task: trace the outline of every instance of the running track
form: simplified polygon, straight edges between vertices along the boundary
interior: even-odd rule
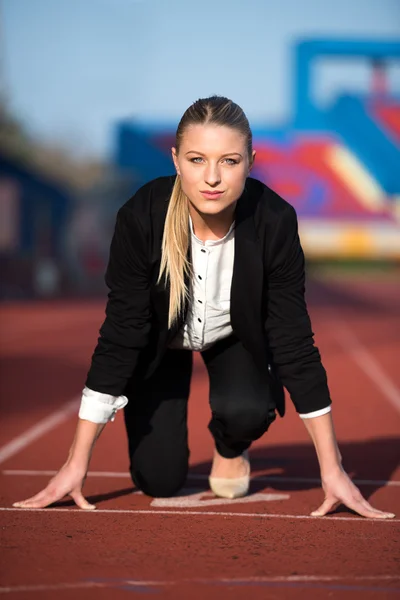
[[[342,508],[329,517],[318,519],[307,516],[322,501],[317,462],[305,430],[289,400],[286,418],[277,420],[269,432],[251,448],[253,481],[250,495],[241,502],[216,500],[206,488],[213,446],[208,431],[207,378],[197,355],[190,402],[191,473],[182,497],[162,502],[134,492],[127,471],[128,464],[122,414],[107,427],[96,446],[84,492],[99,509],[91,514],[78,510],[67,500],[47,510],[29,511],[11,508],[12,502],[29,496],[41,489],[66,457],[76,422],[77,403],[103,314],[103,302],[1,305],[1,358],[0,499],[1,563],[0,596],[21,600],[138,598],[197,599],[222,597],[231,599],[356,598],[369,599],[393,598],[400,593],[399,531],[400,515],[400,360],[400,289],[393,280],[322,280],[309,283],[308,299],[316,337],[328,374],[334,402],[334,420],[346,468],[366,496],[379,508],[396,512],[395,521],[364,520]]]

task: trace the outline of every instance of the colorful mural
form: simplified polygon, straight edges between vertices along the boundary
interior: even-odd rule
[[[252,175],[266,183],[295,207],[298,214],[303,245],[310,257],[331,257],[400,258],[400,99],[390,94],[385,68],[392,60],[400,60],[400,43],[394,42],[327,40],[308,40],[297,43],[294,49],[295,78],[294,113],[293,123],[278,130],[258,127],[254,132],[254,145],[257,155]],[[174,129],[169,126],[123,122],[118,125],[118,147],[116,162],[121,167],[133,170],[140,184],[158,175],[174,173],[169,151],[174,142]],[[360,96],[340,89],[330,106],[323,108],[319,107],[313,97],[313,66],[316,60],[326,56],[341,60],[357,58],[366,61],[370,67],[371,79],[369,92]]]

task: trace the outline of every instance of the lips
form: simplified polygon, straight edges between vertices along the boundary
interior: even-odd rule
[[[215,199],[221,196],[224,192],[222,191],[201,191],[201,194],[205,197],[209,199]]]

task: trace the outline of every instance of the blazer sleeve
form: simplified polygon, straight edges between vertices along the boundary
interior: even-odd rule
[[[288,391],[298,413],[304,414],[328,407],[331,403],[326,373],[321,361],[319,350],[314,344],[313,333],[305,299],[305,275],[304,256],[298,233],[297,215],[294,208],[286,203],[276,226],[270,248],[269,267],[267,277],[267,314],[265,326],[273,362],[282,383]]]
[[[140,352],[148,344],[151,318],[149,274],[145,235],[140,224],[131,208],[125,205],[118,211],[105,278],[109,290],[106,308],[106,317],[100,329],[100,336],[92,357],[91,365],[86,380],[86,386],[92,390],[115,396],[123,394],[127,383],[134,371]]]

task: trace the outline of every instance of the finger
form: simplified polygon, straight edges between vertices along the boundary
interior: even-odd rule
[[[95,510],[96,506],[88,502],[80,491],[75,491],[77,492],[71,492],[70,495],[77,505],[80,508],[84,510]]]
[[[364,506],[365,504],[368,508],[368,509],[373,511],[378,514],[383,515],[384,515],[385,518],[393,518],[396,516],[395,513],[390,512],[386,511],[382,511],[373,507],[372,505],[368,503],[366,499],[363,498]]]
[[[382,518],[380,519],[389,518],[394,518],[395,514],[390,512],[382,511],[374,508],[364,497],[358,488],[355,488],[353,494],[347,497],[342,499],[343,504],[349,508],[350,508],[362,516],[369,518]]]
[[[54,500],[46,498],[41,498],[43,499],[28,499],[26,500],[13,503],[12,507],[23,508],[43,508],[53,503],[55,501]]]
[[[358,500],[347,502],[346,501],[345,505],[359,514],[367,518],[381,519],[390,518],[394,518],[396,514],[392,513],[378,510],[374,508],[363,498],[362,500]]]
[[[13,503],[13,507],[22,507],[27,508],[25,507],[33,508],[46,506],[51,500],[52,496],[46,488],[35,495],[27,499]]]
[[[320,507],[316,510],[311,513],[311,516],[324,516],[329,512],[335,509],[340,503],[335,497],[329,497],[324,500],[324,501]]]

